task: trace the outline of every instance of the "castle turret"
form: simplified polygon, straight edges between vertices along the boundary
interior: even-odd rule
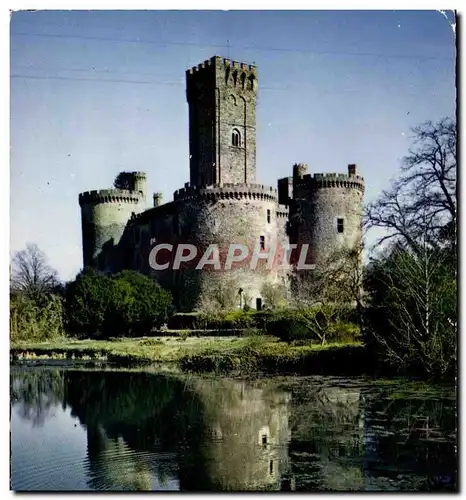
[[[162,193],[158,192],[157,192],[153,194],[153,207],[157,207],[161,205],[162,205],[162,201],[163,197]]]
[[[132,215],[141,212],[144,207],[144,193],[143,180],[145,183],[145,173],[144,178],[139,175],[137,187],[142,188],[137,190],[112,189],[90,191],[79,194],[79,202],[81,209],[83,246],[83,267],[94,267],[104,271],[113,271],[118,269],[117,260],[117,248],[126,226]]]
[[[298,163],[293,165],[293,179],[296,181],[300,181],[298,180],[303,178],[302,177],[308,173],[308,165],[304,163]]]
[[[343,248],[352,248],[362,243],[362,226],[364,179],[357,174],[357,166],[353,164],[348,166],[348,174],[329,173],[325,174],[312,174],[303,173],[296,165],[293,169],[293,201],[290,213],[290,238],[292,243],[303,244],[309,244],[309,261],[317,263],[337,252]]]
[[[187,99],[189,106],[190,181],[191,186],[205,186],[228,183],[255,183],[256,171],[256,99],[258,83],[256,67],[215,56],[201,64],[186,71]]]
[[[140,193],[141,194],[141,198],[145,201],[147,196],[147,176],[145,172],[132,172],[130,173],[132,180],[133,190]]]

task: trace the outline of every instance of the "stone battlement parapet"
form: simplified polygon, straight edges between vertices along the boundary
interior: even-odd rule
[[[129,172],[134,178],[145,179],[147,179],[147,173],[142,171],[137,171],[135,172]]]
[[[85,204],[110,203],[136,203],[140,202],[142,197],[139,191],[134,191],[115,189],[103,189],[97,190],[87,191],[79,194],[79,202],[80,206]]]
[[[327,188],[339,188],[343,187],[356,189],[364,192],[365,187],[364,178],[358,175],[353,175],[334,173],[317,173],[315,174],[307,174],[300,178],[296,184],[297,187],[307,187],[312,189]]]
[[[216,201],[222,199],[234,199],[238,200],[247,199],[276,202],[277,200],[277,190],[272,187],[260,184],[246,184],[226,183],[228,184],[216,185],[209,187],[200,187],[192,186],[175,191],[174,196],[175,201],[195,199],[206,199],[210,201]]]
[[[289,210],[287,209],[281,208],[275,213],[277,214],[277,218],[287,218],[289,215]]]
[[[219,56],[215,56],[205,61],[204,62],[192,67],[187,70],[187,74],[194,74],[199,72],[214,65],[215,62],[222,64],[224,67],[228,67],[233,68],[238,70],[247,71],[254,73],[256,72],[256,66],[254,65],[236,61],[232,61],[227,58],[223,58]]]

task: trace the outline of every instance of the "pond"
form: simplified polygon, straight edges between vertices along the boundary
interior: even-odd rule
[[[456,395],[453,387],[403,380],[373,380],[365,378],[303,377],[275,377],[253,380],[115,370],[89,370],[11,366],[11,488],[16,491],[68,491],[91,490],[124,491],[164,490],[201,491],[291,490],[302,491],[455,491],[457,487],[456,424]]]

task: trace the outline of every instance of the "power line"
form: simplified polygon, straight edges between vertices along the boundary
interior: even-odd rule
[[[112,70],[107,68],[103,69],[95,68],[94,66],[86,68],[72,68],[52,66],[11,65],[11,69],[29,70],[32,71],[76,72],[88,73],[92,75],[98,73],[113,75],[133,75],[156,76],[161,76],[159,71],[153,72],[144,72],[130,71]],[[141,83],[167,85],[185,85],[185,81],[166,82],[150,80],[151,81],[103,79],[92,78],[84,78],[62,77],[58,75],[22,75],[18,74],[11,77],[38,79],[54,78],[81,81],[102,81],[128,83]],[[410,84],[408,85],[389,85],[381,86],[384,88],[423,88],[432,87],[432,84]],[[292,84],[291,86],[281,87],[261,87],[261,90],[289,90],[303,88]],[[434,85],[452,83],[453,80],[436,80]]]
[[[11,69],[29,70],[38,71],[48,71],[71,72],[86,72],[93,73],[112,74],[133,75],[156,76],[161,76],[160,71],[154,72],[144,72],[126,71],[106,69],[100,69],[93,66],[88,68],[71,68],[48,66],[17,65],[11,65]]]
[[[48,71],[63,72],[81,72],[93,74],[98,73],[113,75],[133,75],[156,76],[164,76],[158,71],[150,72],[128,71],[114,70],[106,68],[104,69],[93,66],[85,68],[68,67],[48,66],[20,65],[11,65],[11,69],[15,69],[35,71],[43,71],[50,72]],[[403,85],[402,88],[420,88],[431,87],[431,84],[412,84],[408,85]],[[267,89],[279,90],[289,90],[291,87],[269,87]],[[451,83],[453,81],[453,77],[452,80],[436,80],[435,84]],[[398,88],[401,86],[384,86],[384,88]],[[184,82],[174,82],[175,86],[177,84],[184,84]],[[107,81],[112,81],[109,78]],[[260,87],[262,89],[267,87]]]
[[[49,76],[33,75],[14,74],[10,75],[10,79],[20,79],[43,80],[54,80],[75,81],[92,82],[117,83],[140,84],[156,85],[175,86],[184,86],[185,82],[175,82],[147,81],[135,80],[113,79],[89,78],[79,78],[60,76]],[[289,90],[288,88],[268,87],[261,87],[261,90],[279,90],[284,91]]]
[[[138,38],[130,39],[91,36],[85,35],[70,35],[43,33],[12,32],[11,36],[22,36],[52,38],[100,41],[119,43],[152,44],[154,45],[193,46],[200,47],[223,48],[230,49],[234,46],[230,44],[207,44],[188,42],[162,41],[148,40]],[[331,51],[318,51],[312,50],[269,47],[235,46],[235,48],[245,50],[251,50],[259,52],[273,52],[300,53],[320,55],[335,55],[365,57],[376,57],[390,59],[403,59],[434,60],[453,60],[456,58],[447,56],[443,57],[438,56],[389,54],[370,52],[353,52]]]
[[[110,79],[88,78],[78,78],[58,76],[48,76],[30,75],[12,74],[9,78],[15,79],[52,80],[78,81],[91,82],[125,83],[140,84],[160,85],[177,86],[185,85],[183,83],[173,82],[142,81],[138,80],[124,80]]]
[[[40,80],[51,80],[74,81],[105,83],[145,84],[150,85],[176,86],[180,87],[186,84],[183,82],[165,82],[149,80],[148,81],[136,80],[114,79],[90,78],[80,78],[61,76],[23,75],[25,74],[13,74],[9,77],[13,79]],[[342,89],[337,91],[322,89],[318,89],[310,87],[260,87],[260,91],[288,91],[299,90],[321,94],[340,94],[364,92],[368,92],[368,89]],[[430,87],[429,85],[412,85],[402,87],[405,89],[421,88]],[[396,87],[389,87],[382,87],[382,90],[386,90],[390,88],[398,88]]]

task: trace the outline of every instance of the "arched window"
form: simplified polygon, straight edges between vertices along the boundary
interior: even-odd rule
[[[240,147],[241,145],[241,136],[239,130],[235,129],[232,132],[232,145],[236,147]]]

